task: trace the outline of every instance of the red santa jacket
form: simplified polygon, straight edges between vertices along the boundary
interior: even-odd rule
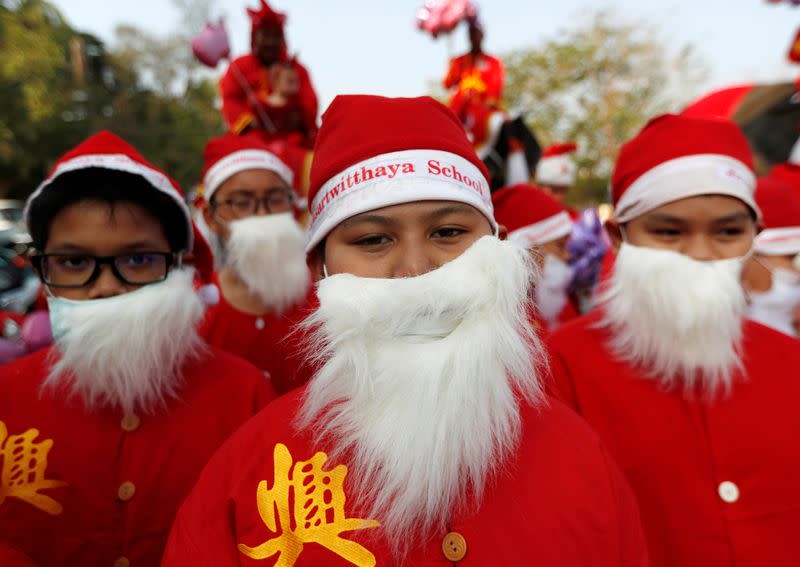
[[[269,312],[257,315],[242,312],[231,305],[225,298],[219,285],[219,277],[215,276],[214,283],[220,290],[218,303],[208,308],[200,330],[201,336],[210,344],[246,360],[269,374],[274,388],[278,394],[282,394],[306,382],[310,377],[312,369],[304,360],[304,333],[296,327],[316,308],[317,300],[313,285],[304,300],[284,313]]]
[[[796,373],[800,365],[800,345],[796,340],[752,322],[745,322],[743,347],[746,378],[735,384],[731,395],[711,401],[699,394],[692,398],[680,391],[665,391],[658,383],[608,354],[606,331],[596,326],[602,315],[599,310],[576,320],[555,331],[550,338],[554,391],[594,427],[627,477],[637,497],[648,542],[651,562],[657,566],[706,567],[773,567],[797,565],[800,554],[800,493],[795,490],[800,473],[800,447],[796,441],[800,425],[800,382]]]
[[[165,408],[152,415],[123,415],[120,410],[102,409],[87,411],[81,400],[67,395],[66,390],[42,390],[41,385],[48,371],[50,348],[0,367],[0,532],[1,548],[14,549],[29,556],[39,567],[156,565],[160,560],[175,513],[212,454],[229,435],[270,400],[273,394],[261,371],[235,357],[212,349],[200,359],[186,364],[183,370],[185,384]]]
[[[278,399],[240,430],[211,461],[177,516],[164,558],[163,567],[190,566],[359,566],[392,564],[380,527],[352,510],[346,464],[328,461],[326,447],[313,444],[309,431],[297,431],[291,426],[304,390],[298,390]],[[528,565],[591,566],[646,565],[646,554],[638,514],[627,486],[593,433],[562,404],[556,401],[541,411],[526,407],[523,412],[524,436],[515,457],[489,486],[479,511],[454,518],[447,532],[428,542],[421,542],[405,563],[417,567],[449,566]],[[314,503],[300,500],[301,489]]]
[[[296,72],[299,84],[299,91],[286,107],[273,108],[266,102],[271,90],[269,69],[262,64],[254,55],[249,54],[236,58],[230,65],[236,66],[240,74],[278,130],[274,135],[266,135],[267,139],[284,138],[299,133],[300,144],[311,149],[316,131],[316,120],[318,109],[317,97],[311,82],[309,73],[304,66],[295,60],[290,61]],[[229,68],[220,80],[220,90],[222,101],[222,113],[228,127],[233,133],[238,134],[248,127],[258,123],[258,112],[249,99],[246,91],[240,83],[233,69]]]

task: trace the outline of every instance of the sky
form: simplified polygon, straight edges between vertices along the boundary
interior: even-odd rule
[[[786,62],[786,53],[800,23],[800,7],[767,4],[764,0],[484,0],[477,2],[486,31],[484,50],[498,55],[537,44],[579,24],[591,13],[606,8],[625,22],[645,21],[656,28],[667,46],[676,51],[686,44],[692,44],[710,71],[705,87],[709,90],[742,82],[794,80],[800,69]],[[288,13],[287,36],[289,48],[309,70],[323,109],[339,93],[367,93],[394,96],[415,96],[430,93],[430,85],[445,73],[448,57],[466,49],[466,31],[459,27],[450,37],[434,40],[416,29],[414,18],[422,0],[271,0],[273,8]],[[52,0],[73,27],[95,34],[109,44],[113,44],[113,29],[120,24],[131,24],[164,36],[182,25],[170,0]],[[216,0],[215,15],[224,17],[235,56],[249,51],[249,24],[244,7],[257,7],[258,0]]]

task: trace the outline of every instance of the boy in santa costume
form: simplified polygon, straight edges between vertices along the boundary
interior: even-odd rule
[[[0,367],[0,549],[14,548],[40,566],[155,565],[160,559],[174,515],[208,459],[225,439],[273,397],[269,383],[254,366],[202,343],[196,328],[203,314],[203,304],[195,291],[194,270],[181,265],[184,256],[191,254],[197,267],[210,265],[210,251],[193,227],[179,187],[123,140],[105,131],[89,138],[62,157],[49,176],[29,198],[24,215],[37,253],[31,258],[46,288],[55,346]],[[3,567],[17,563],[5,557]]]
[[[519,184],[496,191],[492,197],[495,219],[508,230],[508,239],[531,251],[540,270],[540,275],[534,286],[535,306],[545,330],[551,331],[561,324],[576,317],[578,313],[569,300],[567,289],[573,274],[569,264],[570,256],[567,243],[572,230],[572,222],[564,206],[537,187],[525,184]]]
[[[800,385],[796,370],[800,365],[800,342],[746,319],[746,301],[739,275],[753,245],[760,213],[753,196],[756,184],[748,142],[733,122],[666,115],[651,121],[637,136],[622,147],[610,185],[616,213],[608,228],[621,246],[597,310],[560,328],[550,337],[554,391],[594,427],[624,471],[637,496],[653,564],[667,566],[780,566],[796,564],[800,551],[797,529],[800,518],[800,497],[794,489],[800,473],[800,453],[795,436],[800,427]]]
[[[755,198],[763,216],[764,229],[756,236],[753,255],[746,264],[743,273],[743,281],[748,294],[748,318],[793,337],[798,337],[798,312],[800,308],[800,193],[785,181],[771,177],[759,178]]]
[[[307,350],[320,366],[307,387],[282,397],[233,436],[210,463],[177,517],[164,562],[165,566],[186,565],[518,565],[534,561],[543,565],[643,565],[646,561],[637,511],[624,480],[593,434],[571,411],[545,397],[538,376],[543,351],[526,318],[532,270],[530,255],[522,248],[497,238],[486,171],[452,112],[431,98],[393,99],[370,96],[337,96],[323,118],[312,172],[311,227],[306,250],[318,282],[319,307],[307,323],[312,331]]]
[[[299,347],[303,339],[294,329],[313,309],[314,296],[311,275],[304,259],[305,232],[294,217],[295,198],[292,188],[292,172],[279,155],[256,138],[229,135],[210,140],[205,149],[204,194],[203,212],[205,223],[221,242],[223,268],[213,278],[220,292],[217,304],[209,308],[202,333],[209,343],[244,358],[270,374],[275,389],[281,394],[307,380],[306,370],[301,363]]]

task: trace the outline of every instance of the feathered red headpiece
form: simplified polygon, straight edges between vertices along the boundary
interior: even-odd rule
[[[283,28],[286,20],[286,14],[274,11],[267,3],[266,0],[260,0],[261,6],[260,10],[254,10],[247,7],[247,12],[251,20],[253,30],[263,27],[274,27]]]

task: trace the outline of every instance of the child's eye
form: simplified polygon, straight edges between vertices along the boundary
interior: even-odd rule
[[[369,247],[378,246],[386,244],[390,242],[390,238],[385,235],[371,235],[359,239],[354,242],[355,245],[365,247]]]
[[[458,228],[450,227],[439,229],[433,233],[432,232],[432,237],[437,238],[452,238],[460,235],[466,232],[465,230]]]

